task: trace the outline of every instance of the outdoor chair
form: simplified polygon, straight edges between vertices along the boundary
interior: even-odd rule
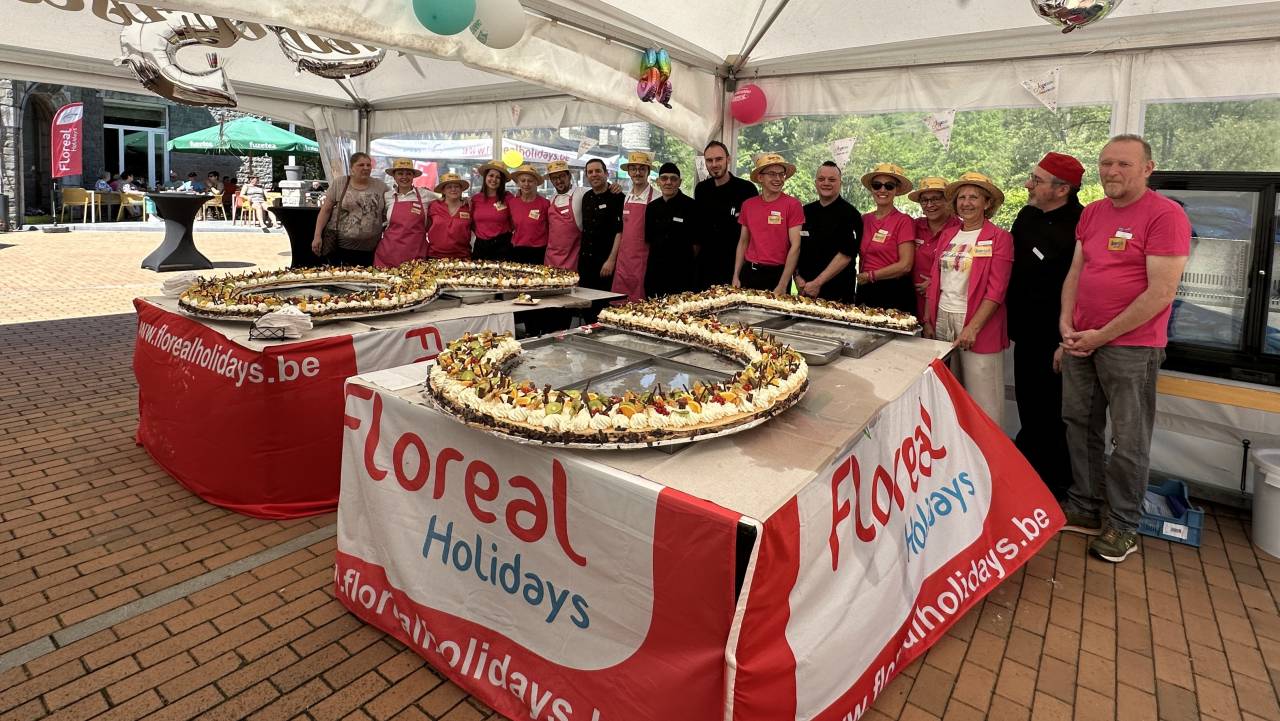
[[[61,192],[61,221],[66,222],[67,213],[69,209],[74,210],[77,206],[81,211],[81,222],[88,222],[88,215],[90,200],[90,195],[86,190],[78,188],[64,188]],[[74,220],[74,211],[71,218]]]
[[[111,219],[110,209],[121,204],[120,193],[113,191],[100,191],[94,193],[94,201],[96,208],[97,217],[104,222]]]
[[[263,220],[260,211],[252,205],[249,198],[238,193],[234,197],[232,208],[233,216],[233,226],[236,222],[240,222],[246,225],[252,223],[256,225],[261,225]]]
[[[143,220],[145,194],[138,192],[120,192],[120,200],[119,209],[116,216],[116,221],[121,221],[125,215],[126,209],[135,207],[138,208],[138,218]]]
[[[220,194],[214,196],[201,207],[201,220],[206,220],[210,210],[216,210],[223,220],[228,220],[225,213],[225,210],[222,204],[222,197]]]

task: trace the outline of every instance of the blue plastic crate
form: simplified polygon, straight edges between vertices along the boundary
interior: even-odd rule
[[[1183,481],[1172,479],[1160,484],[1153,484],[1148,487],[1148,491],[1173,499],[1185,506],[1187,510],[1182,517],[1171,517],[1155,514],[1142,513],[1138,531],[1142,534],[1196,547],[1200,547],[1204,513],[1201,508],[1194,507],[1190,503],[1186,485]]]

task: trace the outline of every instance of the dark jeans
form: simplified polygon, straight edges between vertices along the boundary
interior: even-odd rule
[[[739,273],[739,279],[742,287],[769,291],[773,291],[781,281],[785,267],[781,265],[763,265],[745,261]]]
[[[1021,427],[1014,442],[1056,497],[1064,499],[1071,484],[1071,462],[1066,439],[1066,426],[1062,419],[1063,377],[1052,369],[1052,358],[1060,342],[1056,335],[1043,339],[1023,338],[1014,343],[1013,352],[1016,401]]]
[[[1062,417],[1066,424],[1068,445],[1071,453],[1073,482],[1068,494],[1068,509],[1077,512],[1098,513],[1104,500],[1109,510],[1108,521],[1111,526],[1122,531],[1136,530],[1140,519],[1141,502],[1148,484],[1150,447],[1155,415],[1157,373],[1165,355],[1164,348],[1133,346],[1103,346],[1087,357],[1081,358],[1063,354],[1063,394]],[[1106,456],[1105,431],[1108,413],[1111,419],[1112,443],[1110,458]]]
[[[509,232],[487,239],[476,237],[472,254],[472,259],[497,261],[509,259],[512,248],[511,242],[512,236]]]
[[[373,266],[375,251],[371,250],[365,251],[343,248],[339,246],[327,257],[328,264],[338,266]]]

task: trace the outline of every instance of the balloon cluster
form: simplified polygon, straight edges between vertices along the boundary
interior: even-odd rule
[[[1036,13],[1049,22],[1061,26],[1063,34],[1103,19],[1119,6],[1123,0],[1031,0],[1031,4]]]
[[[454,35],[468,29],[481,44],[494,49],[504,49],[512,47],[523,38],[526,23],[524,9],[518,0],[412,0],[413,12],[420,23],[427,29],[439,35]]]
[[[670,81],[671,64],[668,52],[665,48],[659,49],[649,48],[643,52],[641,69],[636,91],[638,97],[644,102],[657,102],[670,109],[670,101],[674,90]]]

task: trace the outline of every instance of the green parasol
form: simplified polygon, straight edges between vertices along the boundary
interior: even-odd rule
[[[319,143],[255,118],[241,117],[220,125],[193,132],[168,141],[165,146],[168,151],[199,152],[215,154],[260,154],[275,155],[313,153],[319,153]],[[126,146],[145,148],[146,134],[138,134],[126,140]]]

